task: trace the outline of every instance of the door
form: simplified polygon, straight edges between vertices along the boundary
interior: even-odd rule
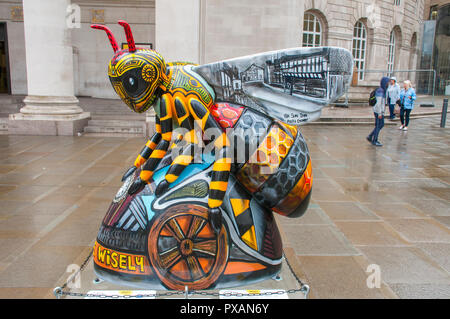
[[[0,93],[10,94],[10,86],[9,65],[8,45],[7,40],[7,33],[6,22],[0,22]]]

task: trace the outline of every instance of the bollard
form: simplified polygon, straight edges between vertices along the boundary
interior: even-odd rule
[[[443,104],[441,117],[441,121],[440,126],[441,128],[445,128],[446,123],[446,119],[448,107],[448,99],[444,99]]]

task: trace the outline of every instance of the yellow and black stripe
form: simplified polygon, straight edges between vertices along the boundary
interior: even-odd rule
[[[179,134],[176,138],[174,142],[172,144],[171,149],[179,148],[180,147],[184,146],[184,144],[183,135]]]
[[[171,111],[169,96],[166,94],[161,97],[161,109],[159,122],[160,128],[157,123],[157,130],[160,129],[161,135],[161,139],[156,147],[152,152],[150,156],[143,166],[143,168],[140,174],[140,178],[144,181],[148,181],[152,176],[155,169],[161,160],[165,155],[169,147],[171,141],[172,133],[172,109]]]
[[[189,113],[189,111],[186,106],[182,99],[177,97],[174,99],[174,103],[176,115],[179,125],[187,131],[183,137],[184,143],[179,147],[182,147],[182,151],[174,158],[172,163],[167,173],[166,174],[165,178],[168,183],[172,183],[176,181],[186,167],[191,164],[194,158],[194,153],[198,142],[195,133],[193,124],[193,120]]]
[[[225,132],[223,132],[219,125],[210,113],[208,109],[199,101],[195,99],[189,99],[189,108],[192,115],[199,123],[203,132],[206,130],[214,135],[215,139],[214,143],[216,160],[213,166],[211,181],[210,185],[208,205],[211,208],[216,208],[221,206],[227,189],[229,176],[231,167],[230,147],[230,143]]]
[[[166,174],[165,178],[167,182],[172,183],[176,181],[186,167],[191,163],[192,163],[194,156],[195,145],[193,144],[187,144],[183,149],[182,153],[175,158]]]
[[[157,146],[161,139],[161,130],[159,122],[159,118],[157,115],[155,119],[156,131],[152,136],[147,142],[136,159],[134,163],[134,167],[138,168],[147,161],[153,151]]]

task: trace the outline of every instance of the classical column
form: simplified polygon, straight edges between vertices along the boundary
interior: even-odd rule
[[[57,135],[75,135],[83,130],[91,114],[82,111],[78,104],[78,100],[74,95],[73,52],[71,38],[71,30],[67,27],[66,16],[66,10],[70,4],[70,0],[23,0],[27,75],[28,95],[24,100],[25,106],[20,109],[20,113],[10,115],[9,130],[10,134]]]
[[[200,6],[201,0],[155,0],[155,50],[162,54],[166,62],[175,61],[183,61],[196,63],[200,63],[200,49],[199,38],[200,16]],[[146,112],[146,135],[151,136],[154,132],[154,111],[152,109]]]
[[[155,18],[156,22],[155,27],[155,50],[162,54],[166,61],[187,61],[195,63],[200,63],[200,20],[201,0],[155,0]]]

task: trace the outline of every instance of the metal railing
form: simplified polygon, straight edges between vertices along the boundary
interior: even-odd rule
[[[426,69],[404,70],[363,70],[359,69],[354,71],[358,74],[358,82],[361,83],[360,74],[380,74],[379,79],[383,76],[387,76],[389,77],[396,76],[399,83],[400,74],[404,73],[411,74],[411,73],[418,74],[429,73],[430,75],[427,79],[421,76],[418,80],[415,76],[413,81],[412,81],[416,88],[416,92],[419,94],[431,95],[432,105],[433,107],[435,104],[435,94],[436,78],[437,74],[436,70],[432,69]],[[412,79],[411,75],[401,79],[401,80]],[[361,81],[367,82],[368,80],[366,79]]]

